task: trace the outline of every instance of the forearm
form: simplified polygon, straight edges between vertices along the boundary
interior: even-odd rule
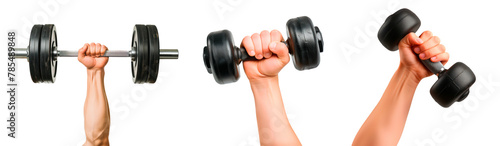
[[[259,130],[259,134],[260,140],[261,145],[301,145],[298,139],[288,121],[284,107],[279,87],[278,77],[267,79],[255,79],[250,81],[253,94],[254,94],[256,110],[257,120]]]
[[[404,127],[411,104],[415,90],[420,80],[417,76],[408,69],[400,66],[393,76],[380,101],[360,129],[354,140],[353,145],[397,145],[403,131]]]
[[[104,86],[104,69],[98,70],[87,70],[87,97],[85,101],[84,110],[85,128],[86,138],[87,136],[85,145],[109,145],[108,138],[110,125],[110,121],[109,108],[105,91]]]

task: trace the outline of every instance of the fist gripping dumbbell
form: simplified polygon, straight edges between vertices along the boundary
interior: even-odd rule
[[[235,82],[240,78],[238,66],[242,61],[252,60],[256,60],[255,57],[249,56],[244,48],[240,48],[234,45],[233,38],[231,32],[227,30],[222,30],[209,33],[207,40],[207,46],[204,47],[203,56],[205,66],[208,72],[213,75],[217,83],[222,84]],[[306,16],[289,19],[286,25],[288,37],[285,43],[288,48],[293,60],[295,68],[298,70],[303,70],[312,69],[318,66],[320,62],[320,52],[323,52],[323,42],[322,35],[318,27],[314,26],[310,18]]]
[[[458,62],[448,69],[444,68],[441,62],[433,62],[429,60],[421,60],[421,61],[427,69],[438,76],[438,79],[431,88],[430,92],[434,100],[443,107],[449,107],[456,101],[461,102],[468,96],[470,87],[472,86],[476,79],[474,74],[470,68],[462,62]],[[398,45],[401,39],[411,32],[416,32],[422,23],[417,16],[411,11],[407,9],[401,9],[388,17],[378,32],[378,37],[383,46],[392,51],[398,50]]]

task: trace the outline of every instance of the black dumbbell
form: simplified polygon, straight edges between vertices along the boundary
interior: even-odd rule
[[[469,89],[474,83],[476,79],[474,73],[468,66],[461,62],[458,62],[448,69],[445,69],[441,62],[433,62],[429,60],[421,60],[421,61],[427,69],[438,76],[438,79],[431,88],[430,92],[434,100],[443,107],[450,107],[455,101],[459,102],[464,100],[469,95]],[[388,17],[378,32],[378,38],[383,45],[390,51],[394,51],[398,50],[398,45],[401,39],[411,32],[416,32],[421,25],[421,21],[413,12],[408,9],[403,8]]]
[[[234,45],[233,38],[231,32],[227,30],[211,32],[207,37],[207,46],[204,47],[203,56],[204,63],[207,71],[213,75],[217,83],[222,84],[235,82],[240,78],[238,66],[242,61],[252,60],[256,60],[255,57],[249,56],[244,48],[240,48]],[[286,25],[287,29],[288,39],[284,42],[287,46],[292,57],[296,70],[303,70],[312,69],[318,66],[320,62],[320,52],[323,52],[323,42],[322,35],[318,27],[314,26],[310,18],[306,16],[289,19]]]
[[[107,50],[103,56],[110,57],[131,57],[132,74],[134,83],[155,83],[158,74],[159,64],[159,59],[178,59],[178,49],[159,49],[159,42],[158,31],[155,25],[141,25],[137,24],[134,28],[131,47],[131,51],[119,50]],[[34,25],[32,29],[28,48],[15,48],[15,58],[27,58],[29,63],[31,77],[34,83],[55,83],[57,67],[57,57],[78,57],[78,51],[58,50],[58,45],[56,29],[53,24],[46,24],[44,25]]]

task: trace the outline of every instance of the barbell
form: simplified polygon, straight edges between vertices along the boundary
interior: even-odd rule
[[[134,26],[131,46],[131,50],[108,50],[104,53],[103,57],[131,57],[131,63],[133,82],[137,84],[146,83],[155,83],[158,75],[159,63],[159,59],[178,59],[179,53],[177,49],[159,49],[159,42],[158,31],[155,25],[144,25],[138,24]],[[30,35],[29,46],[26,48],[15,48],[14,54],[15,58],[24,58],[28,60],[30,69],[31,78],[34,83],[54,83],[56,78],[58,57],[78,57],[78,51],[62,50],[58,50],[57,34],[55,25],[51,24],[46,24],[44,25],[38,24],[33,26]]]

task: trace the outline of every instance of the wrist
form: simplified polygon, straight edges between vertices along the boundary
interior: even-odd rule
[[[260,99],[262,99],[260,97],[264,98],[275,97],[279,97],[275,95],[277,94],[281,94],[279,92],[279,84],[278,77],[274,77],[270,78],[266,78],[252,79],[250,81],[251,88],[255,98]]]
[[[95,76],[99,75],[100,76],[104,76],[104,69],[102,68],[98,69],[87,69],[87,75],[90,76]]]
[[[275,83],[278,83],[278,76],[276,76],[274,77],[257,78],[255,78],[249,79],[249,81],[251,85],[251,86],[262,87],[267,87],[271,86]]]
[[[87,68],[87,72],[91,72],[104,71],[104,68]]]
[[[396,73],[398,73],[405,77],[404,79],[408,81],[413,84],[418,85],[418,83],[425,77],[422,77],[415,71],[411,68],[403,65],[400,65],[397,70]]]

